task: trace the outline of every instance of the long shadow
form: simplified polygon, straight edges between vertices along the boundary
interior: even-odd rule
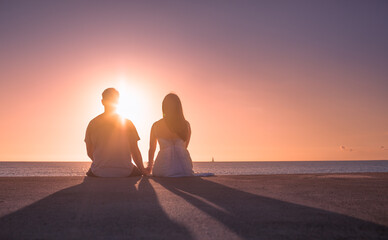
[[[336,213],[282,201],[245,192],[197,177],[191,178],[181,178],[177,179],[161,178],[154,178],[152,179],[173,193],[179,196],[200,210],[217,220],[240,237],[244,239],[388,239],[388,228],[384,226]]]
[[[90,178],[86,177],[81,184],[59,191],[49,196],[15,212],[0,218],[0,239],[145,239],[193,239],[185,227],[169,219],[159,204],[155,191],[149,182],[148,178],[128,178],[110,179]],[[134,186],[139,180],[138,189]]]

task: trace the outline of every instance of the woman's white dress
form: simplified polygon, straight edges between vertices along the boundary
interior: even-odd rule
[[[161,177],[177,177],[192,176],[194,175],[192,161],[189,153],[186,147],[186,143],[181,139],[173,139],[173,140],[158,138],[160,149],[155,161],[152,173],[154,176]]]

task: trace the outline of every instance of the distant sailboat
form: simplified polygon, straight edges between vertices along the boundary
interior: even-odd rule
[[[212,162],[216,162],[214,160],[214,157],[212,157]]]

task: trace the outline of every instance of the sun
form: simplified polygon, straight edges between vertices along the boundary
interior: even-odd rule
[[[153,123],[158,117],[159,109],[157,104],[152,98],[153,95],[145,88],[140,84],[140,80],[135,81],[133,80],[139,78],[120,78],[118,82],[114,86],[119,92],[120,96],[116,111],[123,119],[127,119],[131,120],[134,124],[141,139],[139,143],[140,152],[145,153],[148,151],[149,135],[150,130]]]
[[[120,95],[119,102],[116,110],[119,115],[125,118],[134,119],[141,121],[145,113],[147,102],[140,88],[136,87],[137,86],[131,85],[130,87],[126,84],[122,82],[117,89]]]
[[[137,124],[140,127],[148,127],[151,122],[155,120],[155,113],[156,115],[160,112],[155,109],[155,104],[152,99],[152,94],[142,85],[140,80],[134,80],[138,78],[131,78],[121,77],[114,86],[119,92],[119,101],[117,106],[116,111],[122,118],[126,118]]]

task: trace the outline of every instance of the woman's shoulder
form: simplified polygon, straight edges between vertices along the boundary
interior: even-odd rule
[[[163,125],[164,119],[162,119],[164,118],[160,119],[157,121],[153,123],[152,128],[156,128],[160,126],[162,123]]]

